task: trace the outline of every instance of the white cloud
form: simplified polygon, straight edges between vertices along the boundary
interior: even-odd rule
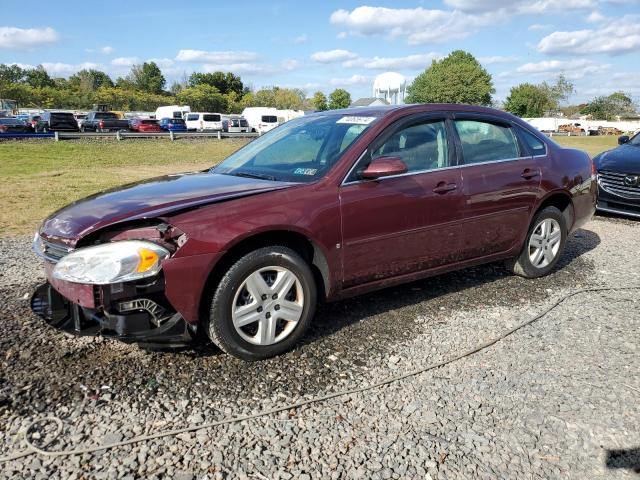
[[[384,57],[362,58],[356,58],[352,60],[343,61],[342,65],[348,68],[359,67],[369,69],[387,70],[408,69],[424,69],[431,65],[433,60],[441,58],[441,55],[432,52],[424,54],[417,54],[401,57]]]
[[[350,77],[346,78],[332,78],[329,83],[334,86],[348,86],[366,84],[371,82],[370,78],[359,74],[355,74]]]
[[[335,49],[335,50],[315,52],[315,53],[311,55],[311,59],[318,62],[323,63],[330,63],[344,61],[352,59],[357,58],[356,54],[347,50],[339,49]]]
[[[408,44],[438,43],[467,37],[477,28],[496,21],[496,15],[478,14],[469,15],[458,10],[450,11],[431,9],[425,9],[421,7],[400,9],[381,7],[360,6],[351,11],[341,9],[333,12],[330,18],[331,23],[348,28],[350,34],[367,36],[386,35],[392,38],[407,37]]]
[[[145,61],[149,62],[153,62],[157,64],[160,68],[168,68],[172,67],[175,63],[176,62],[172,59],[168,58],[151,58]]]
[[[223,71],[228,72],[232,72],[238,74],[263,74],[272,73],[271,68],[262,64],[246,63],[236,63],[234,64],[204,64],[203,69],[207,72]]]
[[[118,67],[130,67],[136,64],[140,63],[140,61],[138,57],[119,57],[112,60],[110,61],[111,65]]]
[[[521,74],[540,76],[551,76],[560,74],[564,74],[568,79],[579,79],[589,75],[596,74],[608,70],[609,65],[600,64],[591,60],[583,59],[576,59],[567,61],[553,60],[549,60],[537,62],[532,62],[522,65],[516,69],[516,73]],[[511,72],[502,72],[509,76]]]
[[[186,62],[204,62],[212,64],[232,64],[249,62],[258,58],[258,54],[254,52],[244,51],[208,51],[188,49],[183,49],[178,52],[176,59],[177,61]]]
[[[619,54],[637,52],[640,47],[640,15],[628,15],[618,19],[608,22],[598,29],[588,29],[572,31],[556,31],[545,37],[540,41],[537,47],[541,53],[553,54],[591,55],[600,53],[613,54]]]
[[[533,24],[528,27],[529,32],[530,31],[538,31],[547,30],[551,28],[553,26],[549,24]]]
[[[16,27],[0,26],[0,49],[11,50],[30,50],[53,44],[58,42],[60,38],[59,34],[51,27],[39,28],[29,28],[25,29]]]
[[[307,34],[303,34],[294,38],[293,42],[295,43],[293,44],[304,44],[308,43],[309,39],[308,35]]]
[[[71,64],[56,62],[43,62],[42,65],[49,74],[53,76],[68,76],[73,74],[81,70],[86,69],[103,69],[104,67],[100,64],[95,63],[91,62],[86,62],[78,64]]]
[[[606,18],[603,14],[596,10],[595,10],[590,13],[586,19],[588,22],[593,23],[598,23],[606,19]]]
[[[571,10],[593,8],[596,4],[598,0],[564,0],[560,2],[556,0],[511,0],[507,2],[503,0],[445,0],[446,4],[461,11],[474,13],[485,12],[493,12],[500,11],[509,14],[545,14],[564,13]]]
[[[292,59],[286,59],[281,62],[281,66],[283,70],[290,71],[295,70],[299,65],[299,61]]]
[[[346,39],[348,36],[348,32],[343,31],[341,32],[340,32],[335,36],[339,39]]]
[[[105,46],[100,49],[101,53],[106,54],[104,55],[109,55],[113,53],[115,51],[113,47],[109,46]]]
[[[519,60],[519,56],[502,56],[496,55],[498,56],[493,56],[479,57],[478,60],[480,63],[488,65],[494,64],[505,63],[511,63],[515,62]]]

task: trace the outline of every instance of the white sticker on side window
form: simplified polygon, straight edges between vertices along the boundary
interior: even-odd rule
[[[344,116],[335,123],[344,124],[352,124],[367,125],[373,122],[377,117],[355,116]]]

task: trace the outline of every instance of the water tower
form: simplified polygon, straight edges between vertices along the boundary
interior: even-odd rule
[[[377,76],[374,81],[373,88],[373,97],[384,99],[391,104],[402,104],[404,101],[406,90],[406,80],[404,76],[395,72],[386,72]]]

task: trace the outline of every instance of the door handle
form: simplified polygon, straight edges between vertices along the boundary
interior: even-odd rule
[[[451,183],[439,182],[435,188],[433,190],[434,193],[441,194],[445,194],[449,192],[457,189],[457,185],[455,183]]]
[[[540,174],[538,170],[531,169],[527,168],[528,169],[525,169],[521,175],[521,177],[528,180],[536,177]]]

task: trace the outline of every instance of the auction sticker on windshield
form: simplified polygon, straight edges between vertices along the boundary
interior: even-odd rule
[[[348,124],[352,124],[367,125],[373,122],[377,117],[355,116],[344,116],[335,123]]]

